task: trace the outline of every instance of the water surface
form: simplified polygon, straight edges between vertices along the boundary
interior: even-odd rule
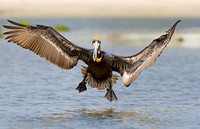
[[[141,73],[138,79],[127,88],[121,85],[121,77],[116,84],[114,90],[119,100],[111,103],[104,98],[106,91],[98,91],[89,87],[87,91],[79,94],[75,89],[82,79],[81,70],[81,65],[86,65],[82,62],[79,62],[78,65],[71,70],[66,70],[60,69],[29,51],[25,50],[14,44],[8,43],[4,40],[0,40],[0,128],[7,128],[67,128],[75,129],[80,128],[94,128],[98,129],[105,128],[119,128],[130,129],[135,128],[164,129],[168,128],[195,129],[200,127],[200,55],[200,49],[193,49],[185,47],[168,47],[150,68]],[[127,44],[113,44],[113,39],[109,37],[119,31],[130,34],[138,32],[139,33],[148,33],[151,28],[154,31],[159,31],[158,36],[171,26],[172,20],[151,20],[148,22],[145,20],[136,20],[137,24],[131,19],[113,22],[113,19],[100,19],[87,19],[83,20],[75,19],[39,20],[31,19],[36,23],[54,25],[59,22],[69,24],[72,31],[61,33],[66,37],[77,44],[88,48],[92,47],[90,42],[93,36],[100,35],[102,38],[102,49],[118,55],[126,55],[135,54],[141,50],[144,46],[152,41],[156,36],[147,42],[140,42],[144,45],[140,46]],[[186,33],[192,28],[188,24],[177,26],[183,28],[182,32],[178,29],[177,34]],[[132,32],[131,28],[137,28]],[[155,25],[160,26],[155,29]],[[196,29],[192,33],[196,33]],[[113,74],[119,75],[117,72]]]

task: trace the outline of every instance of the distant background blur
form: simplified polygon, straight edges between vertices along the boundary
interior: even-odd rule
[[[200,0],[51,0],[53,1],[47,0],[0,0],[0,17],[110,17],[126,17],[137,18],[146,17],[144,18],[151,17],[163,17],[167,18],[182,17],[200,17]]]
[[[24,20],[32,23],[33,24],[40,24],[49,25],[54,27],[59,24],[69,27],[71,36],[68,34],[68,38],[75,42],[82,41],[91,41],[92,37],[97,35],[101,37],[104,41],[120,45],[131,45],[143,47],[149,44],[153,37],[158,37],[161,32],[165,31],[177,20],[182,20],[173,38],[173,40],[169,47],[179,47],[200,48],[199,42],[200,38],[200,12],[200,4],[199,0],[136,0],[73,0],[51,0],[53,1],[45,0],[0,0],[0,13],[1,25],[6,23],[6,19],[14,19],[21,23]],[[2,37],[2,32],[0,32],[0,37]],[[0,31],[4,31],[1,27]],[[48,18],[51,21],[47,21]],[[88,35],[86,36],[87,31]]]

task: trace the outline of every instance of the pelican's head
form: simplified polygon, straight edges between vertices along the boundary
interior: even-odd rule
[[[102,61],[101,60],[101,49],[100,44],[101,46],[101,42],[99,38],[100,37],[94,37],[94,40],[92,42],[94,48],[93,53],[93,61],[98,62]]]

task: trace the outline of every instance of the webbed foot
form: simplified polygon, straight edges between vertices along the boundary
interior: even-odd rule
[[[117,100],[118,100],[117,97],[112,89],[107,89],[107,92],[105,96],[107,100],[111,102]]]
[[[78,87],[75,89],[79,90],[79,93],[84,91],[87,90],[86,86],[86,82],[85,81],[81,81],[83,82],[79,83]]]

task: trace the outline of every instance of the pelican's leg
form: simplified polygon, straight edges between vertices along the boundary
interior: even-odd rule
[[[105,96],[107,100],[111,102],[115,100],[118,100],[117,97],[112,89],[112,83],[113,82],[109,81],[110,85],[108,89],[107,90],[106,88],[107,92]]]
[[[84,91],[87,90],[86,85],[85,78],[86,80],[87,74],[86,72],[84,78],[82,81],[82,83],[81,81],[76,89],[79,90],[79,93]]]

